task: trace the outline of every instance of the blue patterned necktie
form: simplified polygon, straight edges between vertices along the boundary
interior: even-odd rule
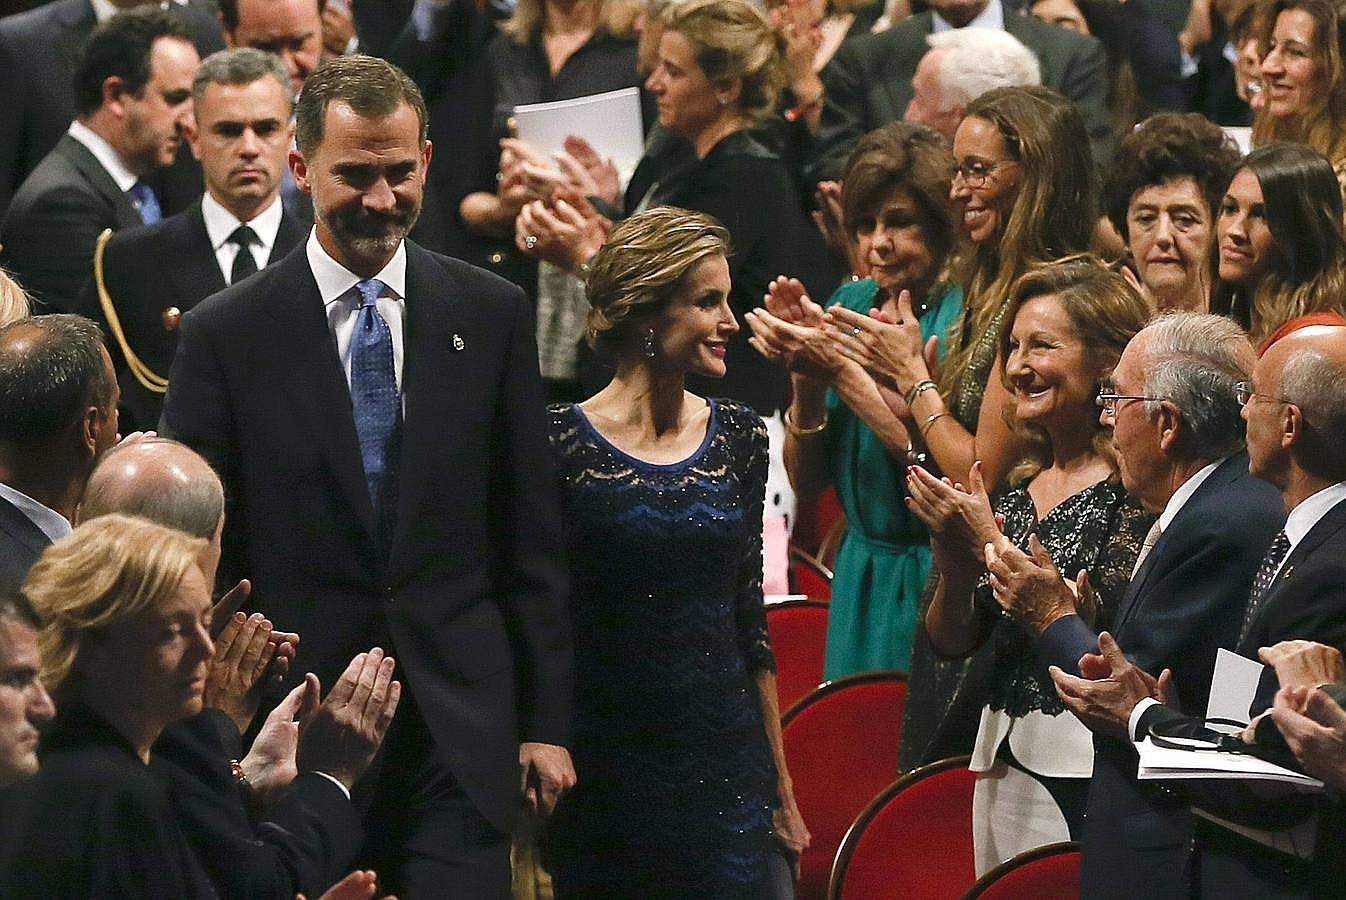
[[[388,325],[377,309],[376,302],[385,285],[377,278],[357,282],[360,302],[351,348],[351,394],[354,417],[370,499],[375,510],[384,520],[391,511],[391,497],[384,496],[385,482],[391,483],[390,465],[393,441],[400,418],[400,397],[395,376],[392,334]]]
[[[1289,538],[1282,529],[1273,540],[1255,576],[1245,613],[1240,634],[1240,643],[1247,637],[1254,619],[1261,606],[1265,596],[1289,551]]]
[[[143,181],[137,181],[127,192],[130,196],[144,224],[152,225],[162,221],[162,212],[153,189]]]

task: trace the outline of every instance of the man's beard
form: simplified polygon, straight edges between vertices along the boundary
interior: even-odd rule
[[[420,203],[406,211],[398,209],[388,214],[372,213],[360,206],[349,206],[334,210],[323,210],[315,205],[314,213],[316,219],[327,227],[338,244],[361,256],[373,256],[392,253],[414,225],[420,214]]]

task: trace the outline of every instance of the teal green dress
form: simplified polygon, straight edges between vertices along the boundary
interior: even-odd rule
[[[906,460],[893,457],[877,436],[841,400],[834,390],[827,393],[827,447],[835,487],[848,524],[835,560],[827,634],[824,676],[829,680],[856,672],[879,669],[907,669],[910,663],[914,629],[920,597],[932,564],[928,535],[923,524],[910,513],[904,502]],[[949,284],[933,292],[928,310],[920,316],[922,338],[938,335],[942,354],[945,335],[961,311],[962,290]],[[827,306],[838,304],[865,314],[873,306],[879,287],[871,278],[845,284],[830,299]]]

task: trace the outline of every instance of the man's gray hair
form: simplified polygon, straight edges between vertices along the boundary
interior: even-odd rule
[[[1037,86],[1041,84],[1040,64],[1035,54],[1018,40],[1006,32],[983,28],[967,27],[931,34],[926,38],[930,48],[947,50],[939,64],[940,103],[942,112],[963,107],[981,95],[995,88]]]
[[[1245,332],[1224,316],[1177,311],[1160,317],[1145,328],[1145,396],[1170,401],[1179,411],[1183,425],[1173,449],[1174,455],[1185,460],[1209,462],[1242,450],[1245,444],[1245,429],[1237,396],[1237,384],[1249,380],[1256,357]],[[1146,402],[1147,414],[1158,412],[1159,400]]]
[[[114,513],[140,517],[206,540],[212,539],[225,512],[225,501],[222,483],[206,462],[185,445],[171,439],[155,436],[117,445],[102,456],[90,477],[85,493],[80,503],[80,520],[84,521]],[[201,477],[176,477],[165,470],[159,477],[133,479],[118,477],[112,467],[126,454],[157,447],[171,447],[199,460]]]
[[[1322,352],[1310,348],[1293,352],[1282,368],[1280,397],[1298,406],[1306,423],[1318,433],[1320,440],[1315,442],[1326,458],[1319,460],[1304,459],[1299,463],[1307,468],[1324,463],[1330,476],[1337,477],[1346,469],[1346,367]]]
[[[294,99],[291,94],[290,78],[280,58],[274,54],[249,47],[241,47],[214,52],[200,63],[193,80],[192,92],[194,103],[200,103],[209,84],[236,86],[245,86],[268,76],[275,78],[282,88],[287,100],[287,111],[292,114]]]

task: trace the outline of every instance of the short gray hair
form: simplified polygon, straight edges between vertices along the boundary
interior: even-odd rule
[[[940,103],[942,112],[963,107],[979,96],[995,88],[1036,86],[1041,85],[1041,69],[1036,55],[1017,39],[1006,32],[969,26],[927,36],[927,42],[931,48],[947,50],[939,64]]]
[[[1245,332],[1224,316],[1177,311],[1160,317],[1140,332],[1146,336],[1144,395],[1170,401],[1180,413],[1183,424],[1173,451],[1175,456],[1193,461],[1211,461],[1239,451],[1245,447],[1245,429],[1237,396],[1237,383],[1249,380],[1256,357]],[[1151,416],[1157,412],[1160,401],[1147,401],[1146,410]]]
[[[212,84],[235,86],[245,86],[268,76],[275,78],[281,86],[287,99],[287,112],[293,114],[294,99],[292,95],[289,76],[279,56],[249,47],[242,47],[219,51],[210,55],[200,63],[193,80],[192,91],[194,103],[200,103],[208,86]]]
[[[1325,467],[1327,472],[1315,472],[1339,479],[1346,468],[1346,367],[1322,352],[1310,348],[1293,352],[1282,367],[1280,397],[1298,406],[1305,421],[1319,433],[1321,439],[1316,442],[1323,455],[1322,459],[1300,459],[1300,465],[1311,471],[1318,467]]]
[[[225,501],[222,483],[206,461],[185,445],[171,439],[157,436],[120,444],[104,453],[91,475],[79,508],[81,522],[110,514],[121,514],[143,518],[199,538],[213,539],[225,512]],[[203,477],[175,477],[166,469],[137,481],[107,474],[120,456],[156,447],[173,448],[198,461]]]

